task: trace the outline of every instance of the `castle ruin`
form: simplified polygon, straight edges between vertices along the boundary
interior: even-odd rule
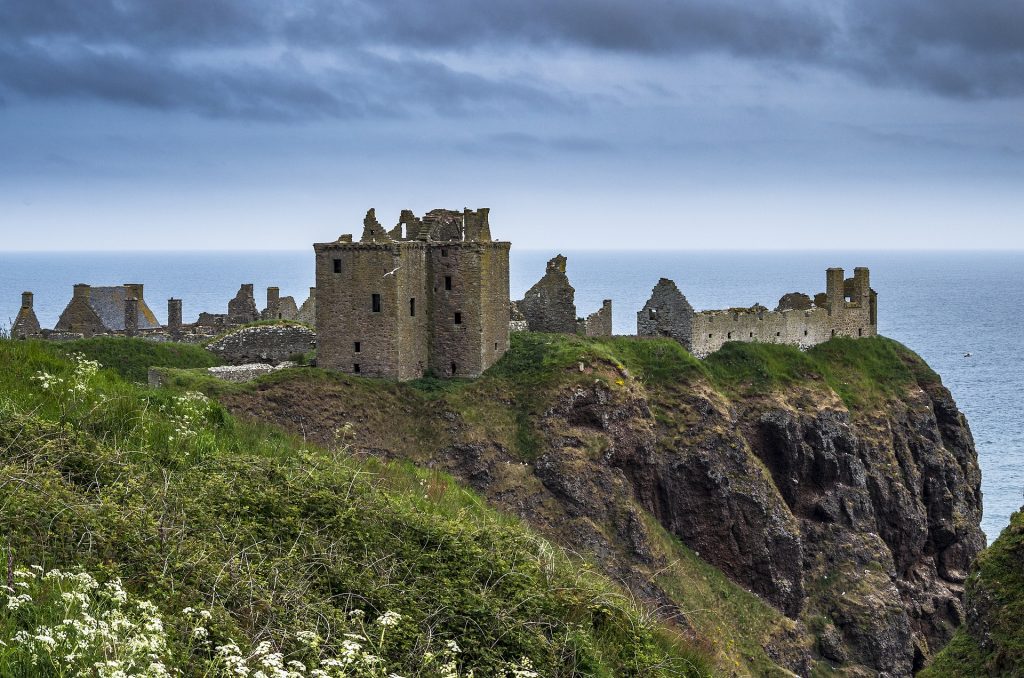
[[[432,373],[444,377],[477,377],[507,351],[509,339],[509,242],[492,241],[486,207],[475,211],[430,210],[422,219],[403,209],[396,226],[385,231],[372,209],[367,212],[359,243],[346,234],[333,242],[315,244],[316,268],[316,325],[318,333],[317,365],[349,373],[406,380]]]
[[[637,316],[637,335],[643,337],[670,337],[677,340],[695,356],[703,358],[730,341],[789,344],[807,348],[837,336],[864,337],[877,335],[877,294],[870,288],[869,269],[861,267],[855,269],[853,278],[845,279],[843,268],[829,268],[826,274],[826,292],[815,295],[813,303],[809,296],[801,293],[791,293],[784,296],[773,312],[762,306],[696,312],[673,282],[663,277],[655,287],[651,297]]]

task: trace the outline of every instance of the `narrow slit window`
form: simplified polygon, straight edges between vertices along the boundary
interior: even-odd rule
[[[727,334],[727,339],[731,339],[732,338],[732,334],[733,333],[729,332]]]
[[[381,312],[381,294],[372,294],[372,312]]]
[[[754,337],[754,333],[752,332],[750,332],[749,335],[750,338],[753,338]]]
[[[341,259],[335,258],[333,261],[333,272],[336,274],[341,273],[342,267],[342,263]]]
[[[361,351],[361,342],[357,341],[355,342],[354,343],[354,352],[356,353],[360,353]]]
[[[837,330],[833,329],[831,331],[831,337],[835,337],[836,335],[836,331]]]
[[[454,324],[458,325],[463,323],[462,322],[462,317],[461,312],[455,312],[454,315]]]
[[[776,336],[779,337],[781,336],[781,332],[776,332]]]
[[[416,314],[415,298],[410,298],[409,306],[410,312],[410,316],[415,316]]]
[[[444,286],[445,290],[451,290],[452,288],[452,277],[450,276],[445,276],[444,281]]]
[[[861,337],[863,336],[863,328],[858,328],[858,336]]]
[[[498,342],[495,342],[494,345],[494,350],[498,350]]]
[[[456,375],[457,371],[457,366],[455,362],[452,362],[450,366],[450,373],[452,376]]]
[[[803,336],[808,336],[808,330],[805,329],[803,333],[805,335]]]

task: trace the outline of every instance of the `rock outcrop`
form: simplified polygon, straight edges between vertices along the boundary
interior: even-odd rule
[[[849,671],[848,675],[911,675],[948,641],[964,616],[962,594],[969,563],[982,547],[980,477],[971,431],[949,393],[916,356],[885,339],[862,340],[862,345],[884,349],[907,380],[881,396],[864,382],[844,399],[813,372],[783,387],[758,389],[717,382],[667,340],[639,340],[632,350],[664,352],[640,379],[618,362],[581,349],[581,357],[558,368],[538,368],[552,339],[520,334],[508,360],[530,373],[487,375],[451,401],[423,396],[412,388],[382,392],[370,403],[340,383],[274,384],[227,398],[228,407],[241,414],[276,422],[326,443],[345,421],[355,424],[355,448],[369,454],[443,468],[465,481],[496,504],[596,562],[666,614],[686,624],[687,613],[657,574],[671,565],[660,548],[660,529],[672,534],[708,562],[791,618],[793,624],[764,641],[764,650],[781,666],[805,676],[819,663]],[[791,347],[774,347],[796,361],[804,354]]]

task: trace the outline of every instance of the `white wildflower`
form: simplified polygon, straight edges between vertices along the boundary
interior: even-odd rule
[[[379,617],[376,621],[379,626],[389,627],[397,625],[402,620],[402,616],[396,612],[392,611],[387,611]]]

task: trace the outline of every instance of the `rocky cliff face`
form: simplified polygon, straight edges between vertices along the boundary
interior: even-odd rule
[[[979,471],[970,430],[947,390],[914,360],[920,360],[886,339],[864,341],[882,348],[906,379],[868,397],[828,381],[858,376],[820,363],[796,381],[753,388],[742,380],[720,379],[711,368],[687,363],[669,378],[661,372],[664,361],[691,359],[667,350],[658,364],[628,359],[637,349],[620,343],[567,339],[580,353],[534,370],[532,380],[515,373],[516,352],[545,335],[524,336],[514,348],[506,370],[438,394],[393,385],[375,390],[364,381],[281,379],[227,399],[228,406],[244,415],[274,420],[328,445],[342,423],[354,423],[355,445],[365,453],[438,466],[463,479],[492,501],[589,558],[685,626],[688,613],[656,574],[667,566],[656,529],[671,533],[706,561],[795,621],[760,641],[776,665],[801,675],[837,668],[846,675],[910,675],[948,641],[963,618],[963,585],[970,561],[983,546]]]

